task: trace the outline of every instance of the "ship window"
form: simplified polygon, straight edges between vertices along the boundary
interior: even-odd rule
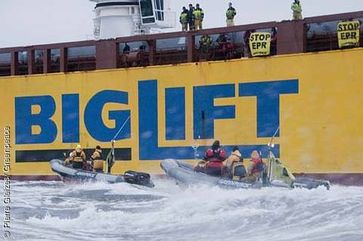
[[[96,60],[95,56],[96,52],[95,46],[85,46],[81,47],[72,47],[67,49],[67,71],[73,71],[90,70],[94,70],[96,67]]]
[[[154,7],[153,0],[139,0],[140,6],[139,4],[141,13],[142,24],[150,24],[155,23]]]
[[[11,62],[11,54],[9,53],[0,53],[0,64],[10,64]]]
[[[21,64],[27,64],[28,58],[28,56],[27,51],[19,51],[18,54],[18,63]]]
[[[156,41],[156,50],[163,50],[167,49],[184,50],[186,49],[186,38],[184,37],[180,37],[176,38],[160,39],[158,39]]]
[[[306,27],[307,45],[307,50],[308,52],[315,51],[322,51],[329,50],[338,49],[337,30],[337,25],[339,21],[330,21],[328,22],[322,22],[306,24],[305,29]]]
[[[43,72],[43,62],[44,50],[35,50],[34,53],[34,64],[33,68],[34,74],[38,74]]]
[[[158,39],[157,38],[156,43],[155,64],[174,64],[187,62],[186,37],[177,37],[179,38]]]
[[[164,19],[164,0],[154,0],[155,12],[156,19],[159,21],[163,21]]]
[[[148,66],[149,64],[149,46],[147,42],[148,41],[133,41],[135,42],[119,43],[118,46],[118,67],[127,67]]]
[[[6,76],[11,75],[11,54],[9,53],[0,53],[0,76]]]
[[[199,61],[204,60],[219,60],[234,59],[249,56],[248,39],[247,31],[240,31],[236,32],[232,32],[216,34],[210,34],[209,36],[213,42],[209,46],[201,47],[201,40],[203,35],[196,35],[194,44]],[[259,29],[253,31],[262,32],[270,32],[272,36],[271,39],[271,45],[270,54],[275,56],[276,52],[276,38],[277,28],[273,28]]]
[[[35,63],[42,63],[43,61],[44,51],[42,50],[35,50],[34,53],[34,57]]]
[[[27,51],[20,51],[16,54],[18,54],[18,62],[16,72],[16,74],[20,75],[24,75],[28,74],[28,55]]]
[[[96,50],[95,51],[95,46],[85,46],[83,47],[74,47],[68,48],[68,58],[89,57],[94,56],[95,56]]]
[[[153,11],[153,7],[152,0],[140,0],[141,15],[142,17],[146,17],[153,16],[154,15]]]
[[[53,72],[60,72],[60,49],[51,49],[50,52],[50,66],[48,72],[52,73]]]
[[[149,51],[149,47],[147,41],[137,41],[133,42],[121,43],[119,45],[119,52],[120,54],[125,53],[126,55],[127,51],[132,52],[137,52],[141,50],[148,52]]]

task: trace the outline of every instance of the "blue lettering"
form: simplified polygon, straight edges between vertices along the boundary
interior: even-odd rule
[[[183,159],[192,159],[196,158],[195,153],[199,159],[203,157],[205,150],[209,147],[205,146],[199,146],[196,154],[192,146],[176,147],[159,147],[158,142],[158,107],[157,80],[149,80],[147,81],[139,81],[138,92],[139,100],[139,156],[140,160],[160,160],[168,158]],[[267,152],[266,145],[240,145],[239,147],[244,157],[249,156],[253,149],[261,151],[265,156]],[[279,156],[279,145],[275,145],[274,152],[276,156]],[[233,146],[223,146],[229,152],[232,150]],[[233,91],[229,93],[232,97],[234,94],[234,85],[228,85],[232,87]],[[214,113],[218,118],[219,114]],[[230,91],[230,87],[227,87],[228,91]],[[234,105],[233,108],[233,115],[234,113]],[[214,95],[218,97],[221,95]]]
[[[139,142],[140,160],[154,160],[170,158],[187,159],[191,159],[194,155],[192,147],[158,147],[158,124],[157,91],[157,80],[149,80],[147,81],[139,81],[138,89],[139,97]]]
[[[109,111],[109,120],[115,120],[115,128],[108,128],[104,123],[102,119],[102,112],[103,108],[106,103],[113,103],[128,104],[128,92],[109,90],[103,90],[94,95],[90,100],[87,105],[85,109],[84,117],[85,125],[89,133],[95,140],[104,142],[111,141],[115,136],[121,127],[130,115],[130,110],[125,110]],[[131,126],[129,120],[125,125],[123,130],[119,133],[115,140],[130,138]]]
[[[280,94],[289,94],[298,93],[298,80],[294,79],[294,80],[273,81],[267,82],[245,83],[239,83],[239,96],[257,96],[257,137],[271,137],[280,125],[279,121],[280,109]],[[276,134],[279,136],[279,133]]]
[[[52,143],[56,139],[57,133],[57,127],[54,121],[50,119],[54,114],[56,109],[55,100],[50,96],[38,96],[34,97],[15,97],[15,129],[16,133],[15,140],[16,144],[23,144],[46,143]],[[39,126],[41,130],[39,134],[32,134],[32,126]],[[40,109],[39,113],[32,113],[32,106],[39,106]]]
[[[207,139],[214,138],[214,119],[231,119],[235,118],[235,106],[230,105],[228,106],[214,106],[214,99],[218,98],[229,97],[235,97],[235,84],[224,84],[226,85],[202,86],[194,87],[194,94],[193,92],[194,100],[194,139],[200,138],[201,139]]]
[[[166,127],[166,140],[185,140],[185,88],[169,88],[165,90],[166,105],[165,109]]]
[[[77,94],[64,94],[66,95],[62,95],[62,137],[63,143],[78,143],[79,141],[80,132],[79,121],[79,95]]]

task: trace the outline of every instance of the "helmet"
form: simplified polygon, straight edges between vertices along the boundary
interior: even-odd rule
[[[259,159],[260,157],[260,156],[257,150],[254,150],[251,154],[251,158],[254,159]]]
[[[83,151],[82,150],[82,148],[80,144],[79,143],[76,147],[76,151],[79,152]]]

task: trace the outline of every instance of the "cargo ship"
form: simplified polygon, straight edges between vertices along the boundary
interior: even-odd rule
[[[202,157],[204,150],[217,138],[229,152],[233,146],[238,146],[247,160],[252,150],[257,149],[263,154],[270,139],[276,133],[274,151],[296,175],[324,178],[334,183],[363,186],[363,112],[360,105],[363,101],[360,91],[363,87],[363,69],[362,26],[353,24],[363,21],[363,11],[305,18],[297,21],[268,22],[181,32],[152,33],[152,26],[172,27],[175,14],[167,11],[163,1],[109,1],[95,0],[95,40],[5,48],[0,49],[1,116],[0,120],[1,138],[4,142],[4,167],[10,168],[11,178],[21,180],[57,180],[49,165],[50,159],[59,158],[80,143],[88,154],[98,145],[108,151],[114,139],[116,163],[112,171],[118,174],[130,169],[162,174],[159,161],[169,158],[194,161]],[[269,33],[268,52],[257,57],[253,56],[250,38],[245,37],[253,33]],[[200,39],[207,34],[214,43],[202,51]],[[342,38],[353,36],[358,40],[352,45],[341,46]],[[216,41],[221,35],[228,40],[228,48]],[[346,29],[338,29],[342,22]]]

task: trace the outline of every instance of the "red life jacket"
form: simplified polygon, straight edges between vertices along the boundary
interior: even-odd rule
[[[215,150],[211,149],[208,149],[205,154],[205,160],[211,162],[223,162],[226,158],[226,152],[222,149],[219,148]]]
[[[261,158],[254,158],[252,159],[253,165],[253,167],[251,173],[253,174],[257,173],[261,173],[264,169],[264,164]]]

